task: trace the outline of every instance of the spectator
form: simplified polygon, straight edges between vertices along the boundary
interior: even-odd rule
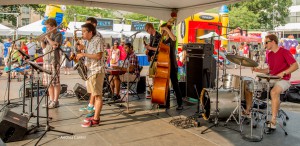
[[[4,43],[3,45],[2,40],[0,40],[0,66],[2,66],[2,64],[4,57]]]
[[[31,59],[35,57],[36,51],[38,48],[36,43],[34,42],[33,41],[32,37],[30,37],[29,41],[26,45],[28,49],[28,54],[31,58]]]

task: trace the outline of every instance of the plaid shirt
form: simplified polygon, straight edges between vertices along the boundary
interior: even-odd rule
[[[135,73],[138,77],[139,73],[138,64],[138,59],[135,53],[133,51],[129,56],[125,62],[124,66],[126,69],[129,61],[130,65],[131,65],[135,66],[134,71],[131,73]]]
[[[105,66],[104,57],[105,59],[104,46],[103,39],[102,39],[97,35],[96,35],[92,37],[92,38],[88,43],[85,50],[87,54],[96,54],[102,52],[102,56],[100,60],[97,60],[89,58],[86,57],[85,62],[85,64],[88,70],[87,73],[87,78],[91,77],[91,76],[96,74],[99,73],[105,73]]]

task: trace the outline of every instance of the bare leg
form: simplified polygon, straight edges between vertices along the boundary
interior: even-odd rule
[[[114,81],[116,90],[116,94],[119,95],[120,93],[120,81],[119,77],[115,78]]]
[[[61,86],[59,85],[55,85],[54,88],[54,97],[53,101],[57,102],[60,94],[61,88]]]
[[[272,109],[272,117],[271,121],[274,125],[276,123],[276,119],[278,112],[280,104],[280,93],[281,93],[283,89],[279,86],[274,86],[272,90],[271,91],[271,97],[272,101],[271,99]]]
[[[102,96],[98,95],[96,95],[95,97],[94,95],[95,101],[95,109],[94,120],[100,120],[100,114],[102,109],[103,103]]]
[[[90,104],[91,105],[95,105],[95,96],[92,96],[91,94],[90,99],[89,105]]]
[[[112,80],[113,76],[109,76],[109,81],[111,81],[110,84],[111,89],[112,93],[113,95],[114,93],[114,86],[115,88],[114,80]]]
[[[246,114],[249,114],[250,113],[250,109],[252,104],[252,99],[253,101],[252,96],[252,92],[251,92],[246,89],[245,92],[246,107],[246,112],[245,110]]]
[[[53,101],[54,101],[54,86],[52,85],[50,85],[48,91],[50,100]]]

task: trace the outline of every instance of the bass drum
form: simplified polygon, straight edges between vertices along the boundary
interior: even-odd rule
[[[219,118],[221,119],[228,118],[233,111],[237,105],[238,101],[238,93],[231,90],[229,90],[219,89],[218,98]],[[203,89],[200,96],[200,100],[203,111],[204,110],[202,115],[205,120],[213,119],[216,115],[215,110],[216,112],[216,90],[212,89],[207,89],[203,88]]]

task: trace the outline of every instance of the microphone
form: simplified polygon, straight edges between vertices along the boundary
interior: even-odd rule
[[[26,58],[24,59],[30,59],[30,56],[23,51],[22,50],[18,50],[20,54],[24,57]]]

